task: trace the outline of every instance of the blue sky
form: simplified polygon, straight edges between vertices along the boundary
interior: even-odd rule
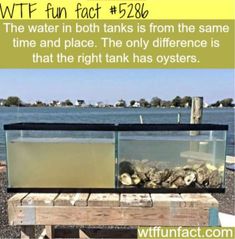
[[[131,69],[125,70],[80,70],[76,69],[70,70],[34,70],[11,70],[0,70],[0,98],[5,98],[9,96],[18,95],[23,101],[32,102],[39,99],[48,102],[54,99],[63,100],[68,98],[74,101],[76,99],[85,99],[87,103],[93,103],[97,101],[103,101],[106,103],[113,103],[121,98],[128,100],[144,98],[148,100],[155,96],[159,97],[166,100],[171,99],[177,95],[182,96],[188,95],[193,96],[203,96],[206,102],[211,103],[219,99],[230,97],[234,99],[234,70],[219,70],[190,70],[181,69],[173,70],[161,70],[157,69],[151,70],[135,70]]]

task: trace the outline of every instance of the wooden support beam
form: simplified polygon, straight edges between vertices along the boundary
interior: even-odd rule
[[[53,238],[53,226],[47,225],[46,227],[45,225],[45,230],[47,238],[51,238],[49,239]]]
[[[53,237],[53,231],[51,225],[72,225],[76,226],[81,225],[88,225],[95,226],[99,225],[106,226],[157,226],[206,226],[216,224],[216,215],[218,207],[218,201],[209,194],[119,194],[85,194],[76,194],[22,194],[17,194],[8,201],[8,205],[9,221],[11,225],[20,225],[24,226],[41,225],[47,226],[43,233],[49,237]],[[32,234],[32,228],[25,227],[22,231],[22,236],[26,236]]]
[[[16,194],[9,199],[8,200],[8,219],[9,225],[15,225],[15,221],[16,223],[18,216],[19,218],[18,207],[20,207],[22,203],[22,200],[29,194],[25,193],[20,193]]]

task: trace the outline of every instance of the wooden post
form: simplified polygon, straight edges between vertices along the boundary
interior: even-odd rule
[[[182,113],[178,112],[177,117],[177,123],[180,124],[181,122],[181,114]]]
[[[40,236],[37,238],[39,239],[49,238],[48,239],[54,238],[54,227],[52,226],[45,226],[45,227],[42,232]]]
[[[203,97],[193,97],[192,100],[191,114],[190,123],[193,124],[200,124],[202,122],[203,110]],[[199,135],[200,133],[200,131],[190,131],[190,135],[193,136]]]
[[[79,229],[79,238],[86,239],[90,238],[86,233],[85,231],[84,233],[84,229]]]
[[[193,97],[192,100],[191,112],[190,123],[193,124],[200,124],[202,122],[203,108],[203,97]],[[198,152],[199,150],[199,142],[191,141],[190,144],[190,151]],[[196,136],[200,134],[200,131],[190,131],[190,136]]]
[[[53,238],[53,226],[49,226],[47,225],[45,226],[46,236],[48,238]]]

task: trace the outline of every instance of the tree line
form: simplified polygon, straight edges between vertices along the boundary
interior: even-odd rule
[[[192,101],[192,97],[188,96],[183,97],[181,98],[180,96],[176,96],[174,99],[170,100],[165,100],[161,99],[158,97],[154,97],[149,101],[143,98],[139,100],[131,100],[128,104],[125,100],[121,99],[122,100],[117,101],[117,103],[113,105],[107,105],[110,107],[114,106],[115,107],[163,107],[167,108],[172,107],[191,107]],[[72,103],[72,101],[68,99],[64,101],[58,101],[54,100],[50,103],[45,103],[39,100],[32,104],[28,103],[24,103],[19,97],[15,96],[11,96],[6,99],[1,99],[0,102],[0,106],[10,107],[11,106],[22,106],[20,107],[27,106],[39,107],[54,106],[72,106],[77,105]],[[218,100],[214,103],[206,106],[210,107],[234,107],[233,100],[232,98],[224,98],[226,99]],[[96,105],[86,105],[92,107]],[[83,101],[85,106],[85,101],[81,100]]]

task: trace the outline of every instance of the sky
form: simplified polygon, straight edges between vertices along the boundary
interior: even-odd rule
[[[204,102],[211,103],[224,98],[235,98],[234,93],[234,70],[219,69],[215,70],[203,69],[192,70],[180,69],[173,70],[169,69],[137,69],[135,70],[131,69],[123,70],[119,69],[103,70],[93,69],[95,70],[63,69],[37,70],[33,69],[21,70],[17,69],[11,70],[8,69],[4,70],[0,70],[0,98],[6,98],[9,96],[19,96],[25,102],[33,102],[37,100],[48,102],[52,100],[63,100],[70,99],[74,102],[77,99],[83,99],[88,103],[94,103],[101,100],[105,103],[114,103],[121,98],[129,101],[133,99],[137,100],[143,98],[149,100],[153,97],[157,96],[162,99],[166,100],[170,100],[178,95],[182,97],[186,95],[193,96],[204,96]]]

